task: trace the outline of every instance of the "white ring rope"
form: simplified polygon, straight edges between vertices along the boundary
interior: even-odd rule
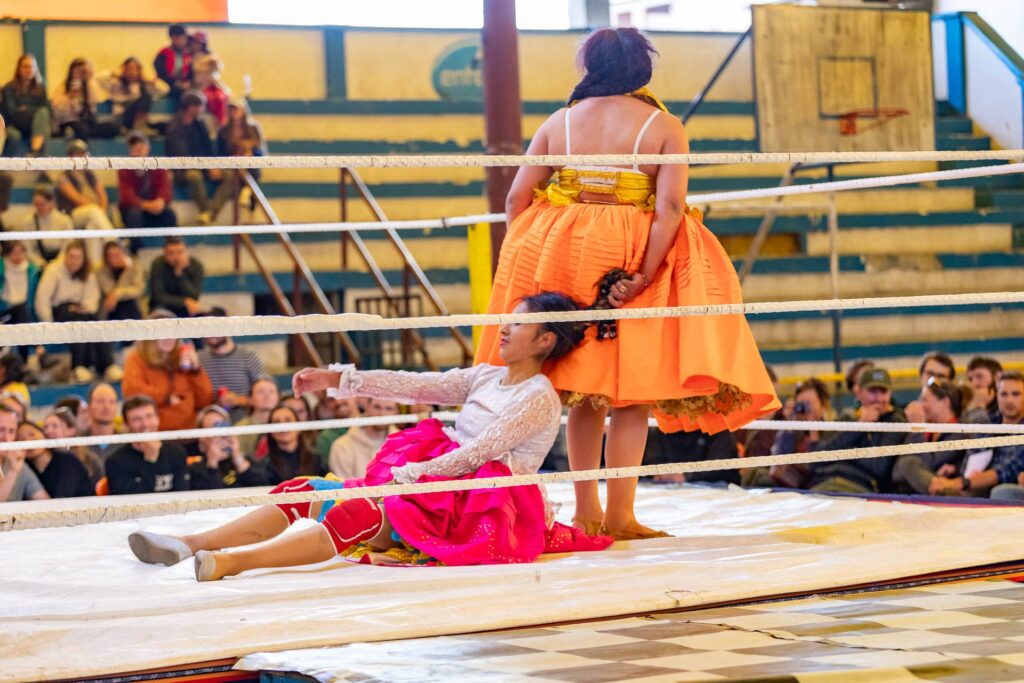
[[[743,458],[736,458],[605,469],[431,482],[403,485],[392,485],[283,494],[241,494],[210,498],[184,498],[148,503],[129,503],[117,504],[107,498],[91,499],[95,504],[72,509],[29,511],[0,514],[0,532],[37,528],[74,526],[119,521],[217,508],[393,496],[558,483],[752,468],[804,463],[831,462],[865,458],[886,457],[957,450],[1014,446],[1024,443],[1024,435],[1009,436],[880,447],[859,448]]]
[[[507,217],[502,212],[449,218],[377,222],[373,221],[310,223],[282,225],[194,226],[185,227],[120,229],[102,230],[95,229],[60,231],[20,231],[0,232],[0,241],[48,239],[70,239],[143,237],[152,236],[196,236],[250,234],[307,233],[328,233],[361,231],[437,229],[505,221]],[[688,195],[686,201],[692,205],[738,202],[755,199],[890,187],[918,183],[1024,173],[1024,163],[875,177],[746,190]],[[813,209],[824,210],[821,206]]]
[[[3,326],[3,344],[10,346],[231,336],[238,337],[280,334],[444,328],[467,326],[498,325],[509,323],[579,322],[718,315],[751,315],[786,312],[814,312],[912,307],[930,307],[1024,302],[1024,291],[978,293],[746,303],[654,308],[633,308],[545,313],[468,314],[398,318],[384,318],[376,315],[347,313],[334,315],[201,317],[173,319],[28,323]]]
[[[273,423],[137,433],[121,433],[102,436],[84,436],[40,439],[28,441],[0,442],[0,452],[36,449],[70,449],[82,446],[109,445],[155,441],[191,440],[206,438],[321,430],[356,427],[413,424],[423,419],[424,415],[398,415],[318,420],[287,423]],[[876,432],[920,434],[929,433],[937,434],[1024,435],[1024,424],[924,423],[867,423],[847,421],[755,420],[744,426],[745,430],[844,432]],[[447,422],[455,422],[458,412],[439,411],[428,416]],[[651,419],[648,426],[657,427],[657,420]],[[563,425],[568,417],[562,416]]]
[[[326,155],[203,157],[70,157],[0,158],[0,171],[139,170],[314,168],[428,168],[604,165],[621,166],[669,164],[676,165],[794,163],[812,164],[929,161],[1024,161],[1024,150],[964,150],[958,151],[798,152],[782,152],[762,153],[751,152],[663,154],[545,155]]]

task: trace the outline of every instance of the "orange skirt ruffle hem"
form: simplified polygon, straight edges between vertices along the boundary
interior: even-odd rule
[[[709,434],[741,428],[750,421],[775,412],[781,406],[748,325],[743,315],[620,320],[617,339],[597,341],[595,327],[589,328],[581,346],[544,369],[566,404],[573,407],[589,400],[595,406],[621,407],[651,403],[660,428],[666,432],[701,430]],[[634,272],[640,269],[654,214],[632,205],[577,203],[559,207],[539,198],[513,222],[503,243],[488,310],[489,314],[510,312],[522,298],[543,291],[559,291],[588,306],[596,299],[598,281],[612,268]],[[682,222],[674,244],[653,281],[627,308],[669,307],[741,303],[741,288],[731,261],[715,236],[701,223],[699,211],[690,209]],[[475,361],[499,365],[498,327],[488,326],[481,337]]]

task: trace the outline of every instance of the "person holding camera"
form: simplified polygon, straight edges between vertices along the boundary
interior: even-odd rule
[[[236,436],[204,437],[198,440],[197,450],[202,459],[189,466],[190,482],[192,490],[252,487],[270,485],[263,464],[253,461],[248,454],[243,451]],[[196,426],[201,429],[225,427],[231,426],[230,416],[225,409],[217,405],[209,405],[199,411]]]
[[[830,409],[830,394],[826,386],[821,380],[813,377],[795,384],[793,395],[783,407],[784,420],[810,422],[823,420]],[[824,440],[821,432],[816,430],[784,430],[777,433],[771,449],[771,455],[809,452],[819,450]],[[810,478],[810,467],[806,464],[775,465],[767,469],[767,483],[763,479],[759,482],[763,485],[791,488],[806,488]]]

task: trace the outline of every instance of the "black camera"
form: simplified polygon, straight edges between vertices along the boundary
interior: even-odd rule
[[[804,415],[808,413],[810,409],[808,402],[804,401],[797,401],[794,406],[794,414],[800,415]]]

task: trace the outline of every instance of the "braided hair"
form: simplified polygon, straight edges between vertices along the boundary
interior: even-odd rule
[[[634,27],[620,28],[603,28],[591,33],[580,49],[578,58],[584,73],[582,80],[576,85],[568,100],[568,104],[585,98],[625,94],[630,93],[646,85],[651,79],[653,68],[652,55],[658,54],[646,37]]]
[[[582,321],[580,322],[549,322],[541,323],[542,330],[553,333],[556,338],[555,343],[546,360],[555,360],[566,355],[576,348],[583,341],[585,330],[593,323]],[[557,292],[544,291],[535,295],[524,297],[521,301],[531,313],[576,311],[581,309],[577,303],[567,295]]]

